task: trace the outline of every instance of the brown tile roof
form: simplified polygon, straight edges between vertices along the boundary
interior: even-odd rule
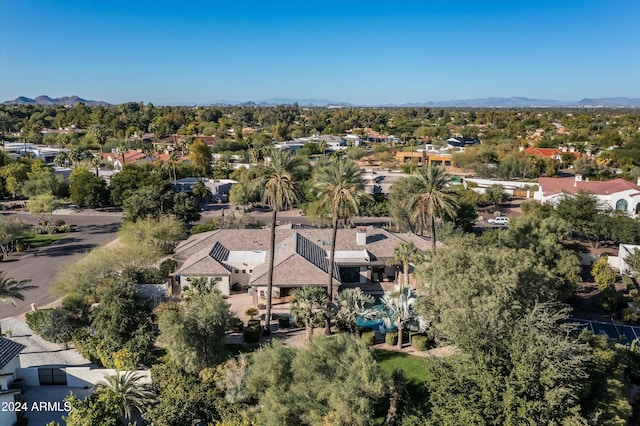
[[[276,228],[276,250],[274,262],[274,282],[278,285],[326,285],[328,264],[327,253],[330,247],[332,229],[297,229],[290,227]],[[194,235],[176,247],[174,259],[186,261],[178,271],[182,275],[211,275],[228,274],[229,267],[224,264],[229,251],[249,251],[254,250],[269,251],[270,229],[225,229]],[[411,233],[392,233],[383,229],[366,227],[366,245],[358,245],[356,239],[357,229],[338,229],[336,241],[336,251],[366,251],[369,256],[369,261],[354,262],[353,259],[345,259],[339,264],[360,265],[384,265],[387,259],[393,256],[394,249],[400,242],[413,242],[419,250],[427,250],[431,247],[429,240]],[[252,276],[251,284],[262,285],[267,282],[268,262],[255,266]],[[338,265],[334,270],[334,279],[339,281]]]
[[[209,276],[213,275],[220,276],[226,276],[230,275],[230,268],[211,255],[215,248],[213,249],[206,248],[188,258],[182,266],[177,270],[176,274],[190,276]]]
[[[329,262],[325,251],[301,235],[295,233],[276,246],[274,262],[274,274],[273,279],[274,285],[281,286],[318,285],[326,285]],[[268,281],[268,261],[255,268],[250,283],[252,285],[266,285]],[[338,266],[334,264],[333,277],[335,285],[339,285],[340,279]]]

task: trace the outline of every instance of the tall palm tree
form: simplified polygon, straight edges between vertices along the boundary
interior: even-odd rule
[[[387,262],[388,265],[394,265],[401,264],[403,267],[403,286],[409,286],[409,271],[410,263],[418,261],[421,257],[421,252],[417,248],[413,242],[402,242],[395,247],[392,257]]]
[[[32,280],[29,279],[18,281],[11,277],[6,276],[5,271],[0,271],[0,303],[9,304],[15,306],[16,304],[15,299],[24,300],[23,292],[26,291],[37,288],[37,286],[27,284]],[[0,335],[1,333],[1,325],[0,327]]]
[[[106,377],[104,381],[98,383],[95,390],[96,394],[107,393],[117,401],[120,415],[128,420],[131,420],[131,409],[134,408],[141,412],[153,399],[154,395],[147,385],[139,382],[143,377],[133,371],[122,373],[116,370],[116,375]]]
[[[364,192],[364,183],[358,165],[351,161],[339,160],[329,165],[319,169],[314,179],[314,188],[322,205],[330,211],[332,216],[332,228],[331,249],[329,257],[328,280],[328,292],[331,303],[334,299],[333,292],[333,272],[335,261],[335,254],[336,238],[339,218],[347,219],[358,214],[360,200],[366,196]]]
[[[441,218],[446,215],[450,217],[456,217],[457,202],[448,188],[450,177],[443,168],[430,165],[424,167],[411,177],[417,185],[417,193],[410,199],[410,209],[412,212],[412,219],[418,223],[418,229],[422,230],[429,225],[431,232],[431,245],[432,253],[435,254],[436,250],[436,218]]]
[[[289,208],[299,200],[299,191],[292,175],[288,170],[291,164],[292,156],[290,151],[277,150],[273,149],[269,155],[271,159],[268,167],[269,173],[264,188],[262,199],[263,203],[269,206],[272,211],[268,276],[267,287],[267,306],[265,318],[264,336],[270,335],[270,328],[272,304],[273,274],[274,267],[275,237],[275,229],[277,221],[277,212]]]

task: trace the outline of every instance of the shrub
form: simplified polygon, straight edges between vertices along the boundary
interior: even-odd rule
[[[636,289],[636,286],[632,278],[632,277],[625,275],[622,276],[622,281],[625,285],[627,289],[627,291],[632,291],[630,290]]]
[[[177,261],[172,259],[166,259],[160,264],[159,268],[160,272],[163,276],[163,277],[167,277],[172,273],[174,272],[177,266]]]
[[[412,337],[411,341],[411,345],[415,350],[420,351],[424,351],[427,349],[428,345],[428,338],[425,336],[416,334]]]
[[[413,341],[413,337],[417,335],[420,335],[420,332],[416,331],[409,331],[409,340],[407,341],[411,342]]]
[[[365,331],[367,332],[363,332],[361,336],[362,340],[368,345],[370,346],[374,344],[375,340],[375,332],[373,331]]]
[[[259,328],[260,326],[260,320],[256,319],[250,319],[247,323],[247,328]]]
[[[63,220],[59,219],[55,219],[53,222],[54,225],[57,226],[62,226],[66,224],[67,223]]]
[[[288,329],[290,326],[290,319],[288,316],[278,317],[278,325],[280,329]]]
[[[232,323],[231,327],[231,331],[235,333],[238,333],[243,332],[244,328],[244,324],[243,323],[239,318],[235,318]]]
[[[26,321],[30,329],[35,333],[39,335],[41,334],[41,331],[45,323],[49,321],[51,315],[52,309],[39,309],[34,312],[28,312],[26,315]]]
[[[370,332],[374,330],[370,327],[366,326],[363,327],[357,327],[357,332],[359,336],[361,336],[366,332]]]
[[[72,334],[72,340],[74,344],[75,348],[81,355],[89,360],[94,363],[101,365],[100,358],[97,352],[96,343],[95,339],[86,328],[82,328],[75,330]]]
[[[621,312],[622,317],[624,322],[634,322],[638,320],[638,314],[635,309],[631,308],[623,308]]]
[[[253,320],[255,316],[259,313],[259,311],[258,309],[254,307],[249,307],[245,312],[246,315],[250,316],[251,320]]]
[[[385,336],[385,340],[386,344],[392,346],[396,346],[398,341],[398,332],[394,331],[389,331],[391,332],[387,332]]]
[[[243,332],[244,339],[245,343],[255,343],[259,342],[260,336],[260,331],[259,327],[253,327],[249,328],[248,326]]]

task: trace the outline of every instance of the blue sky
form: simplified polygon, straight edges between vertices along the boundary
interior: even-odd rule
[[[216,100],[248,101],[279,97],[328,99],[359,104],[376,104],[519,96],[542,99],[577,100],[586,97],[640,97],[640,0],[508,1],[332,1],[134,1],[0,0],[0,100],[45,94],[54,97],[72,95],[111,102],[142,101],[158,104],[204,103]]]

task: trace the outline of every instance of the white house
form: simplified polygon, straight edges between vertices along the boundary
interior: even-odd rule
[[[608,264],[612,267],[618,269],[619,272],[624,275],[630,275],[629,267],[626,262],[626,257],[634,252],[634,250],[640,250],[640,245],[620,244],[619,247],[618,256],[608,256]]]
[[[634,183],[620,178],[606,181],[594,181],[584,180],[580,174],[573,177],[554,178],[546,177],[541,177],[538,184],[539,190],[535,192],[534,198],[544,203],[548,203],[555,204],[565,196],[573,196],[582,191],[593,194],[598,200],[601,205],[609,210],[614,210],[623,211],[633,218],[640,217],[640,182]]]
[[[18,400],[18,398],[21,393],[21,389],[12,389],[11,386],[16,378],[16,371],[20,366],[19,354],[25,349],[24,345],[2,337],[0,337],[0,403],[4,408],[7,404],[11,404]],[[17,420],[16,411],[2,409],[0,412],[0,425],[13,425]]]

